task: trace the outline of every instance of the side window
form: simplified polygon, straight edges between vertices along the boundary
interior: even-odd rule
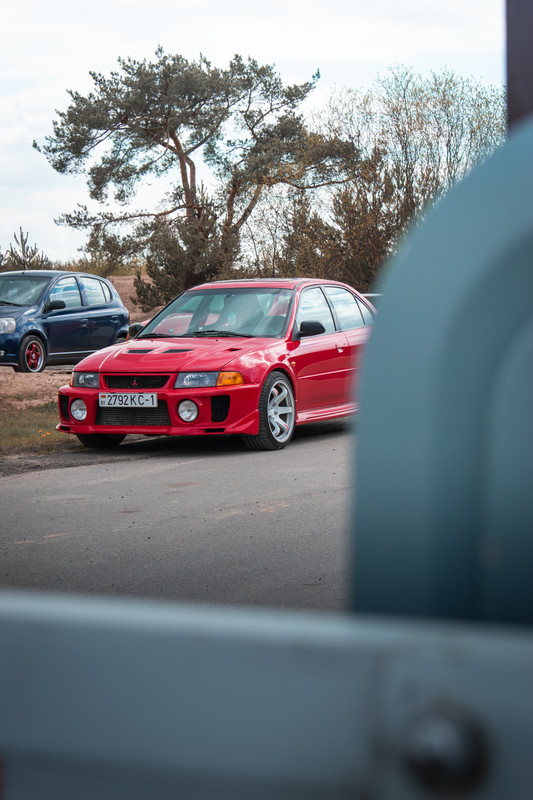
[[[371,311],[366,304],[359,300],[357,300],[362,315],[364,320],[364,325],[371,325],[374,319],[374,315]]]
[[[359,305],[355,296],[349,291],[339,287],[326,287],[325,291],[329,299],[332,304],[340,326],[340,330],[348,330],[363,326],[366,324],[363,318]]]
[[[49,299],[51,301],[57,300],[65,302],[65,308],[70,309],[79,308],[82,306],[82,302],[78,285],[75,277],[68,277],[58,281],[54,286],[50,292]]]
[[[86,305],[91,306],[96,306],[105,304],[107,301],[103,289],[103,284],[96,278],[79,277],[79,280],[81,284]]]
[[[303,321],[317,321],[323,324],[326,333],[330,333],[335,331],[335,327],[330,308],[322,291],[319,287],[304,290],[300,298],[296,318],[297,329]]]
[[[112,294],[110,289],[109,289],[108,285],[103,282],[100,282],[104,296],[106,304],[107,303],[111,302],[112,298]]]

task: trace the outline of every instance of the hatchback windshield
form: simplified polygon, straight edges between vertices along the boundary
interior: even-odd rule
[[[29,274],[4,276],[0,274],[0,304],[20,306],[27,306],[34,305],[38,300],[50,281],[50,276],[38,276]]]
[[[245,336],[279,338],[285,333],[293,292],[283,288],[261,288],[257,287],[235,288],[192,290],[181,295],[143,329],[141,335],[136,338],[195,336]]]

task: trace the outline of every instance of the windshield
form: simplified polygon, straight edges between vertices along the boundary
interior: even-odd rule
[[[200,336],[235,336],[281,338],[286,330],[293,291],[282,288],[257,288],[252,286],[243,288],[223,288],[196,290],[192,289],[179,296],[151,322],[147,324],[137,338]]]
[[[29,274],[19,275],[4,275],[0,274],[0,304],[6,305],[23,306],[30,306],[36,304],[43,292],[50,282],[50,277],[33,275]]]

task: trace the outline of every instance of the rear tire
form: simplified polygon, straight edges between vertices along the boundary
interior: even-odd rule
[[[38,373],[43,371],[46,365],[46,349],[44,343],[39,337],[32,335],[27,335],[22,340],[18,357],[18,371],[28,373]]]
[[[283,373],[279,371],[273,371],[266,379],[261,391],[258,408],[259,412],[259,430],[257,435],[244,435],[244,442],[248,448],[260,450],[281,450],[290,442],[294,432],[296,414],[293,388],[289,378]]]
[[[101,449],[110,448],[118,447],[125,438],[125,434],[103,434],[99,433],[97,434],[76,434],[77,438],[85,447],[92,448],[99,448]]]

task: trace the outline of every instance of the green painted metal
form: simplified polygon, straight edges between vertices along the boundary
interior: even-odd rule
[[[359,612],[527,624],[533,623],[533,293],[533,121],[517,125],[505,146],[436,205],[404,244],[382,281],[379,313],[363,365],[360,414],[356,449],[357,489],[354,530],[352,608]]]

